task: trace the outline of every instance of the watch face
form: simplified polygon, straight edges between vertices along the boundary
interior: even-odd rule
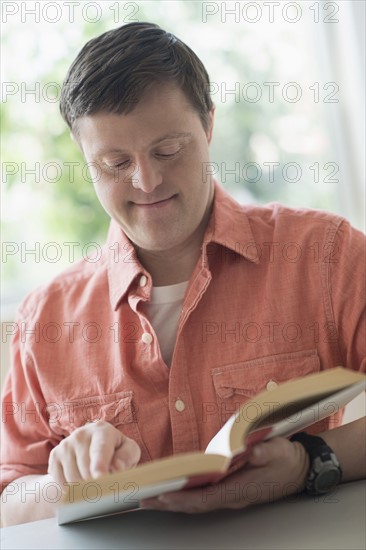
[[[327,492],[334,488],[338,483],[340,479],[340,473],[338,468],[334,467],[322,472],[318,475],[316,480],[317,492]]]

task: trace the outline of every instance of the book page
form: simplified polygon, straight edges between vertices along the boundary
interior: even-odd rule
[[[220,454],[229,458],[233,455],[230,446],[230,434],[232,427],[236,420],[236,414],[233,414],[215,436],[211,440],[208,445],[205,451],[205,454]]]
[[[288,436],[309,426],[335,413],[365,389],[365,378],[337,392],[324,389],[322,395],[318,393],[317,395],[308,394],[301,399],[294,398],[292,402],[287,399],[282,406],[280,400],[276,403],[269,400],[262,403],[262,418],[258,417],[257,422],[251,422],[253,426],[249,433],[256,433],[265,428],[270,428],[263,439],[268,439],[278,436]],[[234,454],[231,445],[231,434],[233,427],[237,424],[234,431],[243,429],[240,426],[246,418],[242,411],[246,409],[241,408],[238,412],[232,415],[210,442],[205,450],[205,454],[220,454],[229,458],[238,453],[245,451],[245,445],[242,437],[240,444],[240,449],[237,445]],[[266,394],[269,398],[279,392],[267,392]],[[250,406],[251,401],[248,401],[244,406]],[[249,422],[246,428],[250,428]],[[244,433],[248,433],[245,429]]]
[[[180,478],[147,486],[140,487],[131,482],[131,487],[123,491],[114,490],[111,494],[103,496],[85,494],[85,498],[83,500],[60,506],[58,510],[58,524],[60,525],[89,518],[107,515],[132,509],[139,507],[139,502],[143,499],[156,496],[165,493],[180,490],[186,485],[189,478],[185,477]],[[98,481],[94,480],[94,485],[97,486]]]
[[[308,375],[302,378],[298,378],[281,383],[274,390],[261,392],[255,396],[253,400],[247,402],[240,408],[238,422],[233,423],[230,435],[230,446],[234,455],[242,451],[243,444],[249,433],[255,432],[260,428],[267,428],[266,438],[274,437],[274,432],[270,427],[282,422],[290,417],[291,419],[290,429],[287,420],[287,429],[280,435],[288,435],[331,415],[339,408],[364,389],[366,378],[364,374],[340,367],[336,367],[317,373]],[[254,400],[260,413],[254,421],[248,421],[247,410]],[[344,398],[336,397],[341,391],[355,387],[348,393],[344,394]],[[315,417],[314,412],[314,407],[319,408],[321,403],[321,416]],[[310,409],[306,417],[303,409]],[[341,406],[339,403],[339,399],[343,399]],[[298,416],[299,423],[295,425]]]
[[[267,439],[279,436],[283,436],[287,437],[335,413],[355,397],[360,394],[365,387],[365,381],[354,384],[347,388],[331,395],[315,403],[280,421],[273,425],[270,433],[264,438]]]

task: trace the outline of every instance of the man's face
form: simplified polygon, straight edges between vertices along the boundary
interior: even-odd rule
[[[140,248],[151,251],[165,251],[177,249],[195,240],[195,236],[201,235],[206,225],[213,197],[213,184],[211,176],[205,176],[205,163],[209,162],[209,147],[213,120],[213,109],[210,115],[210,130],[206,133],[197,112],[191,107],[182,91],[175,86],[161,85],[146,93],[131,113],[124,115],[102,112],[79,119],[78,124],[79,135],[78,140],[87,162],[95,164],[91,170],[97,195],[105,210],[120,226],[132,242]]]

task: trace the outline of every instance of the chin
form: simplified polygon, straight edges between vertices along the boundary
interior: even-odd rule
[[[165,238],[161,238],[151,239],[148,242],[145,238],[135,242],[138,242],[138,247],[149,251],[158,252],[163,252],[168,251],[173,248],[179,245],[184,240],[180,239],[167,239],[165,234]]]
[[[153,233],[147,229],[144,234],[136,235],[136,240],[133,241],[141,248],[147,250],[159,252],[165,251],[170,249],[180,244],[184,239],[181,237],[172,235],[172,230],[167,227],[164,227],[164,233],[159,235],[160,231],[154,232]],[[148,236],[150,238],[145,238]]]
[[[157,252],[163,252],[167,251],[172,248],[177,244],[175,243],[171,243],[159,242],[153,241],[155,242],[143,243],[142,243],[138,246],[142,249],[144,249],[148,251]]]

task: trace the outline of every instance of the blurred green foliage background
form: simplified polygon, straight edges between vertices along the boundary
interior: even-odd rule
[[[73,23],[65,15],[56,23],[30,18],[25,22],[9,20],[3,29],[3,80],[10,85],[1,105],[4,174],[2,235],[5,242],[14,244],[14,253],[8,254],[3,265],[3,302],[8,303],[17,302],[33,287],[46,281],[70,263],[68,254],[53,262],[26,251],[51,242],[59,243],[72,242],[81,244],[75,250],[75,260],[81,257],[83,245],[90,242],[104,243],[109,219],[96,198],[83,158],[60,115],[58,106],[59,90],[69,65],[87,40],[131,20],[152,21],[175,34],[189,45],[203,61],[210,75],[216,109],[215,131],[210,157],[221,171],[215,175],[240,202],[260,202],[279,201],[293,205],[339,210],[336,181],[326,182],[332,171],[324,169],[325,163],[335,161],[329,140],[327,124],[327,105],[322,100],[315,102],[312,87],[318,81],[320,88],[320,99],[325,96],[314,44],[311,38],[312,26],[305,16],[300,24],[292,25],[281,19],[271,26],[265,18],[254,25],[244,22],[237,24],[232,17],[223,22],[219,15],[203,23],[202,2],[156,2],[100,2],[102,17],[94,22],[87,21],[76,9]],[[283,85],[293,81],[301,87],[302,95],[299,101],[293,103],[282,96]],[[298,182],[288,182],[283,175],[284,164],[294,162],[301,166],[302,176]],[[250,82],[258,83],[262,91],[262,98],[256,102],[243,99],[244,85]],[[243,167],[252,162],[262,167],[262,176],[256,182],[257,170],[249,169],[243,174]],[[279,162],[272,183],[264,162]],[[270,101],[268,82],[276,82],[274,101]],[[314,179],[314,163],[319,163],[319,182]],[[25,171],[36,168],[36,163],[40,163],[36,175]],[[135,16],[131,17],[131,5],[138,8]],[[228,93],[236,87],[240,94]],[[236,167],[236,174],[230,173]]]

